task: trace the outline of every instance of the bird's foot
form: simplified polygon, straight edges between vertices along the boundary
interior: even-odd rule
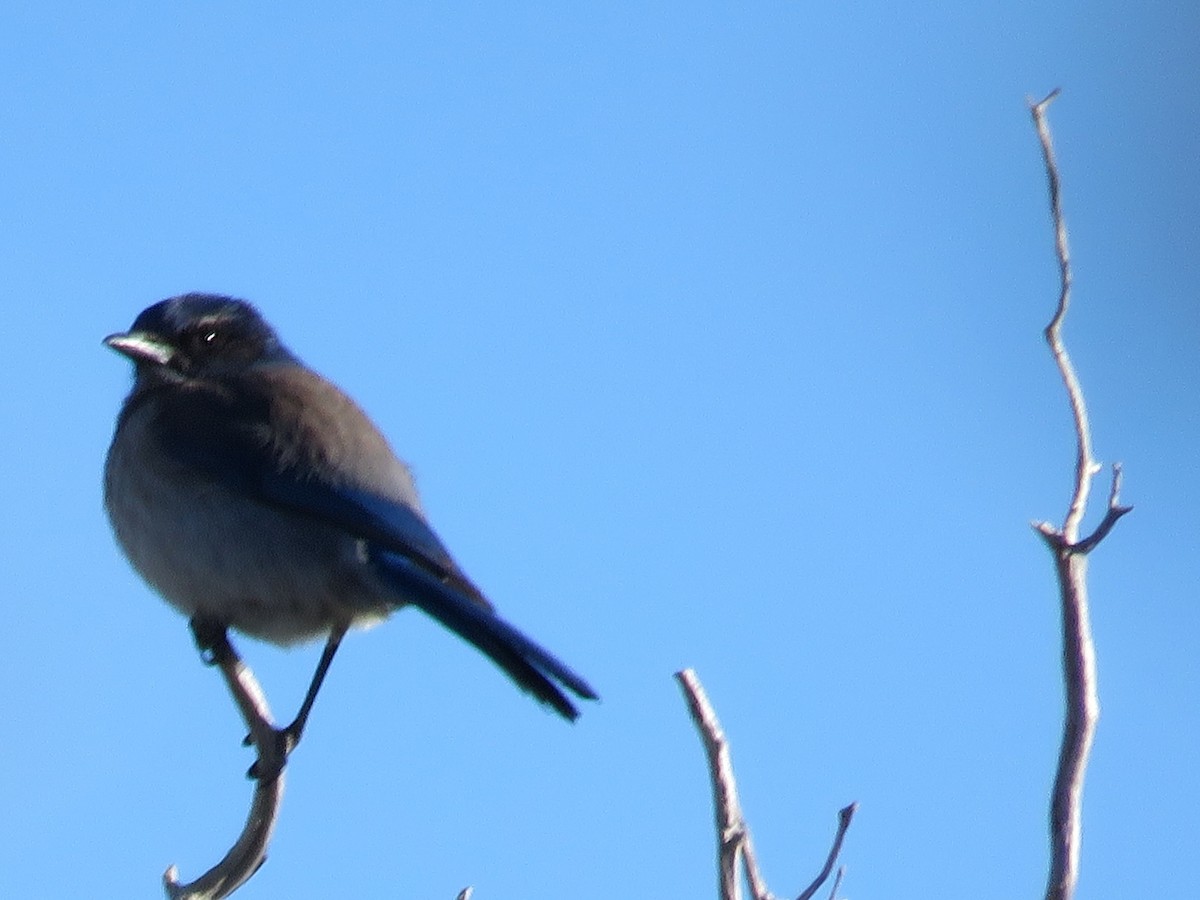
[[[272,728],[264,746],[255,741],[253,734],[248,734],[243,740],[243,746],[256,746],[260,755],[247,771],[247,778],[262,781],[269,780],[280,775],[291,753],[298,745],[302,730],[302,726],[298,728],[296,722],[282,728]]]

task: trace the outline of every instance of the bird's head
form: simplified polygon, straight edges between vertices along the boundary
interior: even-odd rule
[[[292,359],[291,355],[273,330],[250,303],[230,297],[210,294],[190,293],[161,301],[145,309],[136,319],[129,331],[110,335],[103,340],[106,345],[130,359],[134,364],[138,380],[175,380],[237,374],[259,363]]]

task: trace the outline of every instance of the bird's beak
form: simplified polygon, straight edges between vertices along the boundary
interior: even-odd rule
[[[175,350],[152,333],[137,331],[113,334],[102,339],[105,345],[128,358],[135,363],[148,363],[161,366],[167,365],[174,355]]]

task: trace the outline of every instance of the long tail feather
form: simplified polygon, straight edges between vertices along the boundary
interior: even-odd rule
[[[377,550],[373,555],[377,570],[403,597],[486,654],[519,686],[569,720],[577,719],[578,711],[560,689],[559,684],[583,699],[599,699],[587,682],[549,652],[489,609],[444,583],[427,570],[400,554]]]

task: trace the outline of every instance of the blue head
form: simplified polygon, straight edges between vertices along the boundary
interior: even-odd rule
[[[258,363],[294,359],[274,331],[250,303],[227,296],[197,293],[190,293],[161,301],[145,309],[137,318],[128,332],[114,334],[103,339],[106,345],[129,358],[135,365],[137,379],[177,381],[189,378],[236,374]]]

